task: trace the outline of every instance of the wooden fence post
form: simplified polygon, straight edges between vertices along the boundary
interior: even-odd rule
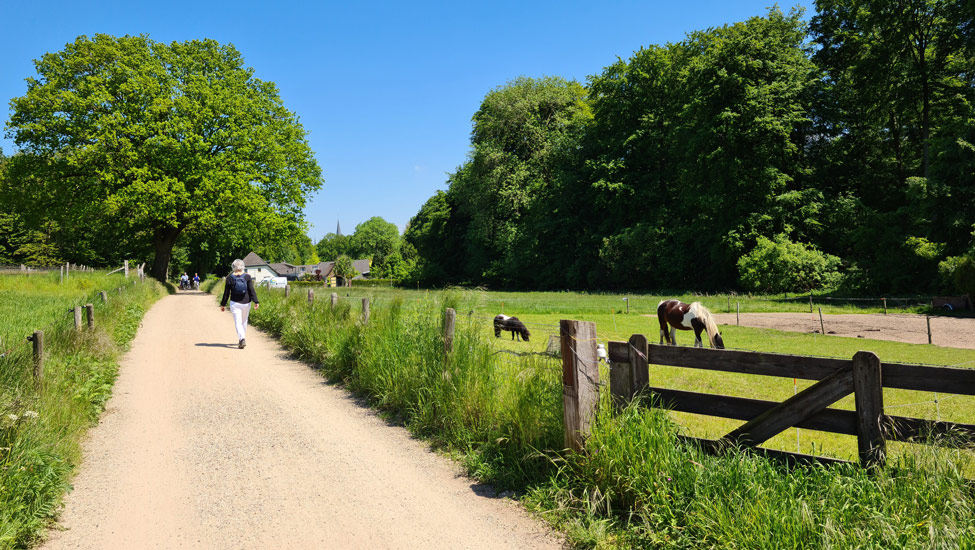
[[[93,330],[94,326],[94,311],[93,304],[90,303],[85,305],[86,319],[88,328]]]
[[[873,352],[859,351],[853,356],[853,376],[856,410],[857,414],[858,450],[861,463],[864,467],[883,466],[886,453],[885,442],[882,430],[882,422],[884,414],[882,379],[882,369],[880,360]]]
[[[809,296],[809,301],[810,313],[813,313],[813,300],[811,292]]]
[[[645,389],[649,385],[648,358],[648,342],[646,336],[641,334],[633,334],[628,342],[628,352],[630,357],[631,369],[631,385],[632,389],[631,398]]]
[[[370,309],[369,298],[362,298],[362,320],[363,324],[367,324],[369,320],[370,314]]]
[[[609,365],[610,369],[610,392],[615,407],[619,410],[626,406],[632,399],[634,392],[632,382],[633,378],[632,373],[632,363],[628,361],[611,360]],[[609,344],[608,354],[610,358],[619,357],[629,357],[629,342],[617,342],[611,341]]]
[[[314,293],[313,289],[308,289],[307,294],[307,299],[309,304],[313,303],[314,301]]]
[[[290,290],[291,288],[289,284],[286,284],[285,289],[285,298],[287,299],[290,295]]]
[[[563,393],[565,432],[565,446],[575,451],[581,451],[585,439],[589,434],[591,422],[598,403],[599,370],[596,349],[596,325],[592,322],[560,320],[560,332],[563,366]]]
[[[444,352],[449,354],[452,350],[452,346],[454,337],[456,316],[456,311],[452,308],[446,308],[444,318]]]
[[[740,302],[736,302],[736,326],[740,326]]]
[[[824,336],[826,334],[824,326],[824,323],[822,315],[822,307],[818,308],[820,323],[821,321],[821,332]]]
[[[338,301],[338,297],[337,293],[331,293],[331,309],[333,309],[334,310],[337,305]]]
[[[926,315],[927,332],[928,340],[928,344],[932,344],[932,336],[930,320],[930,316]]]
[[[74,316],[74,323],[75,329],[80,331],[82,326],[82,315],[81,310],[82,310],[81,306],[75,306],[73,310]]]
[[[103,301],[103,303],[107,302],[108,298],[107,297],[107,292],[105,291],[100,291],[100,295]]]
[[[883,299],[882,297],[884,313],[886,315],[888,314],[887,303],[885,296]]]
[[[39,385],[43,379],[43,364],[44,360],[43,353],[43,331],[35,330],[32,336],[28,337],[28,340],[31,340],[33,345],[33,354],[34,372],[33,372],[35,384]]]
[[[125,279],[126,278],[127,280],[129,277],[129,264],[128,260],[124,260],[124,265],[123,263]]]

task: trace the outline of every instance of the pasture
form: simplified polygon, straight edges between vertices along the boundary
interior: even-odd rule
[[[659,342],[659,327],[655,311],[658,303],[669,296],[638,295],[630,297],[630,313],[626,315],[623,295],[536,292],[528,293],[468,291],[457,316],[457,324],[466,323],[490,345],[501,361],[513,362],[528,354],[551,364],[547,367],[559,372],[560,360],[544,358],[551,338],[558,338],[559,320],[568,318],[596,322],[598,342],[625,341],[633,334],[644,334],[652,344]],[[975,368],[975,350],[874,340],[721,325],[720,329],[728,349],[849,359],[860,350],[875,352],[884,362],[919,364]],[[651,385],[684,390],[781,401],[813,383],[806,381],[784,381],[778,378],[698,371],[673,367],[651,366]],[[975,396],[941,396],[928,392],[887,389],[885,393],[885,407],[897,415],[964,423],[975,423]],[[764,445],[769,448],[855,460],[857,448],[855,437],[804,430],[792,429],[777,436]],[[420,310],[432,299],[430,291],[342,288],[339,296],[355,305],[368,296],[376,309],[389,300],[401,299]],[[719,437],[739,424],[735,421],[682,413],[672,413],[683,433],[697,437]],[[530,342],[514,341],[506,331],[499,339],[494,336],[493,321],[496,312],[516,316],[531,330]],[[767,297],[743,298],[733,296],[749,311],[808,311],[808,302],[782,301]],[[680,298],[685,301],[698,299],[715,311],[722,311],[729,297],[684,295]],[[829,307],[829,313],[847,313],[857,310],[856,301]],[[693,345],[693,331],[678,331],[678,345]],[[853,399],[851,395],[837,403],[834,408],[853,410]],[[912,445],[893,444],[891,453],[909,452]],[[608,369],[603,365],[600,380],[608,382]],[[319,291],[320,299],[327,297],[333,290]],[[872,314],[877,308],[866,308]]]
[[[646,296],[631,302],[629,315],[620,296],[559,293],[496,293],[473,291],[426,292],[355,288],[318,290],[310,307],[303,289],[284,301],[283,291],[263,292],[261,309],[252,316],[253,322],[279,336],[284,345],[378,407],[439,447],[460,457],[475,477],[522,493],[524,501],[567,531],[578,546],[699,547],[703,546],[845,548],[870,547],[967,547],[975,541],[973,495],[965,477],[975,477],[975,458],[970,451],[906,444],[889,446],[891,468],[878,478],[857,467],[788,469],[742,452],[722,457],[705,456],[675,440],[676,433],[712,438],[724,434],[740,423],[631,406],[616,416],[605,397],[592,435],[582,454],[562,453],[560,361],[545,353],[559,320],[569,318],[596,322],[598,341],[625,340],[633,333],[646,334],[652,343],[660,338],[656,318],[645,315],[662,297]],[[883,361],[961,366],[975,366],[975,351],[723,325],[725,344],[732,349],[850,358],[858,350],[874,351]],[[780,401],[807,385],[759,377],[650,366],[651,385]],[[973,423],[971,398],[940,398],[929,393],[885,390],[885,406],[897,415]],[[856,460],[856,442],[852,437],[792,429],[765,443],[767,447]],[[494,335],[493,317],[502,312],[522,319],[532,334],[528,343]],[[445,356],[440,331],[445,307],[457,310],[454,352]],[[370,298],[371,320],[363,325],[359,314],[363,297]],[[327,298],[333,291],[341,297],[333,310]],[[683,332],[677,342],[689,345],[694,337]],[[833,406],[853,408],[850,398]],[[735,511],[744,510],[749,520],[742,522]],[[609,381],[604,364],[600,380]],[[728,298],[711,297],[719,304]]]

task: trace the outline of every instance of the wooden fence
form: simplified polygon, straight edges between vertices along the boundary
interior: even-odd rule
[[[621,406],[642,393],[652,405],[678,411],[747,421],[718,440],[695,439],[707,450],[718,451],[730,446],[756,447],[785,429],[795,427],[857,436],[860,462],[865,466],[884,465],[887,441],[929,442],[933,439],[958,446],[975,446],[975,425],[893,416],[884,414],[883,387],[961,395],[975,395],[975,370],[890,363],[884,365],[874,353],[861,351],[850,360],[648,344],[645,335],[633,335],[628,342],[609,342],[610,390],[614,400]],[[754,399],[676,390],[650,386],[653,376],[648,365],[657,365],[810,380],[816,383],[781,403]],[[588,423],[569,423],[570,417],[590,417],[595,407],[590,403],[580,405],[566,398],[566,408],[574,407],[572,414],[566,413],[567,445],[577,449],[588,430]],[[564,370],[577,370],[578,356],[565,346],[579,343],[571,328],[577,321],[562,321],[561,334]],[[564,377],[564,395],[580,395],[589,392],[579,385],[598,387],[598,371],[594,381],[590,372],[587,376]],[[844,462],[834,459],[760,448],[763,453],[790,461]],[[852,393],[855,397],[855,411],[828,408],[831,404]],[[594,329],[591,334],[593,355],[584,361],[596,365]]]

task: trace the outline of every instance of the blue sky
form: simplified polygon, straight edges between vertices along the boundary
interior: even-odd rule
[[[0,38],[0,94],[4,103],[26,91],[24,79],[35,74],[32,61],[46,52],[58,51],[81,34],[146,35],[159,43],[204,38],[235,44],[260,79],[276,82],[286,107],[298,114],[324,173],[325,183],[305,207],[310,236],[315,242],[341,222],[343,233],[351,234],[357,224],[378,215],[402,228],[436,190],[446,188],[446,175],[467,159],[472,117],[486,93],[522,75],[532,77],[559,76],[584,82],[620,57],[626,59],[642,46],[680,41],[687,32],[739,21],[766,13],[770,0],[609,1],[375,2],[141,2],[27,1],[3,0],[0,13],[5,22]],[[805,7],[807,19],[813,12],[811,0],[780,3],[783,11],[797,5]],[[14,151],[13,141],[2,137],[0,146],[7,155]]]

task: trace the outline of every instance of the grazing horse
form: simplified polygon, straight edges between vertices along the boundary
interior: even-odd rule
[[[676,345],[675,335],[677,329],[684,330],[694,330],[696,338],[694,347],[703,347],[701,332],[706,331],[712,348],[724,349],[723,341],[716,324],[709,310],[699,302],[688,304],[675,300],[667,300],[659,303],[657,312],[660,328],[660,343],[663,345],[665,338],[670,345]],[[668,332],[668,324],[672,327]]]
[[[500,337],[501,330],[510,331],[512,334],[512,341],[518,336],[525,341],[529,341],[530,333],[527,327],[520,320],[515,317],[511,317],[503,315],[497,315],[494,319],[494,328],[496,337]]]

